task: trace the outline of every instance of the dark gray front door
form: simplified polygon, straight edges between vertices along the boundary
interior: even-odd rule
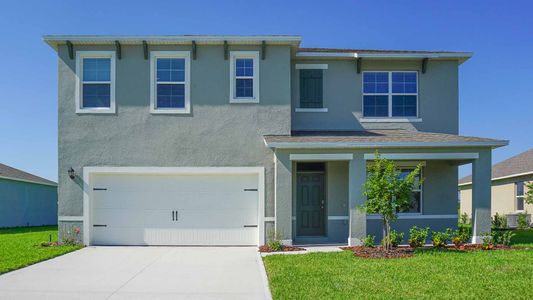
[[[296,218],[297,222],[297,236],[325,236],[325,202],[324,173],[320,172],[312,173],[299,173],[297,177],[297,214]]]

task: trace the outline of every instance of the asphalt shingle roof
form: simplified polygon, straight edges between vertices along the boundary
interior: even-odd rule
[[[38,176],[31,174],[15,168],[0,163],[0,177],[3,177],[12,179],[17,180],[28,181],[49,185],[57,185],[57,183]]]
[[[533,172],[533,148],[503,161],[493,165],[492,170],[492,179],[526,173]],[[472,177],[473,176],[469,175],[464,177],[459,180],[459,184],[469,183],[472,181]]]
[[[265,135],[264,137],[267,144],[276,143],[361,143],[368,144],[375,143],[379,144],[388,143],[442,143],[443,145],[447,143],[465,143],[480,144],[488,146],[493,143],[495,147],[505,145],[507,141],[479,137],[463,136],[451,134],[424,132],[418,131],[392,129],[390,130],[376,130],[354,131],[294,131],[289,135]]]

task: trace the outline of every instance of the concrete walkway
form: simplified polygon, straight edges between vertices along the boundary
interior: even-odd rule
[[[12,272],[0,276],[0,299],[214,299],[268,299],[270,295],[265,285],[265,277],[259,262],[259,256],[255,247],[88,247],[75,252]]]

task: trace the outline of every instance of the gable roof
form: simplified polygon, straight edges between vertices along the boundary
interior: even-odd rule
[[[524,175],[529,174],[533,174],[533,148],[524,152],[493,165],[492,170],[492,180]],[[472,182],[472,174],[464,177],[459,180],[459,184],[462,185],[468,184]]]
[[[38,176],[34,175],[12,167],[0,163],[0,178],[8,179],[18,181],[28,182],[32,183],[48,185],[57,186],[57,183]]]

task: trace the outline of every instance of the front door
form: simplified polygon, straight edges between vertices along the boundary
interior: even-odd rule
[[[325,189],[324,187],[325,177],[323,172],[302,172],[297,174],[297,214],[296,218],[297,222],[297,236],[325,236]]]

